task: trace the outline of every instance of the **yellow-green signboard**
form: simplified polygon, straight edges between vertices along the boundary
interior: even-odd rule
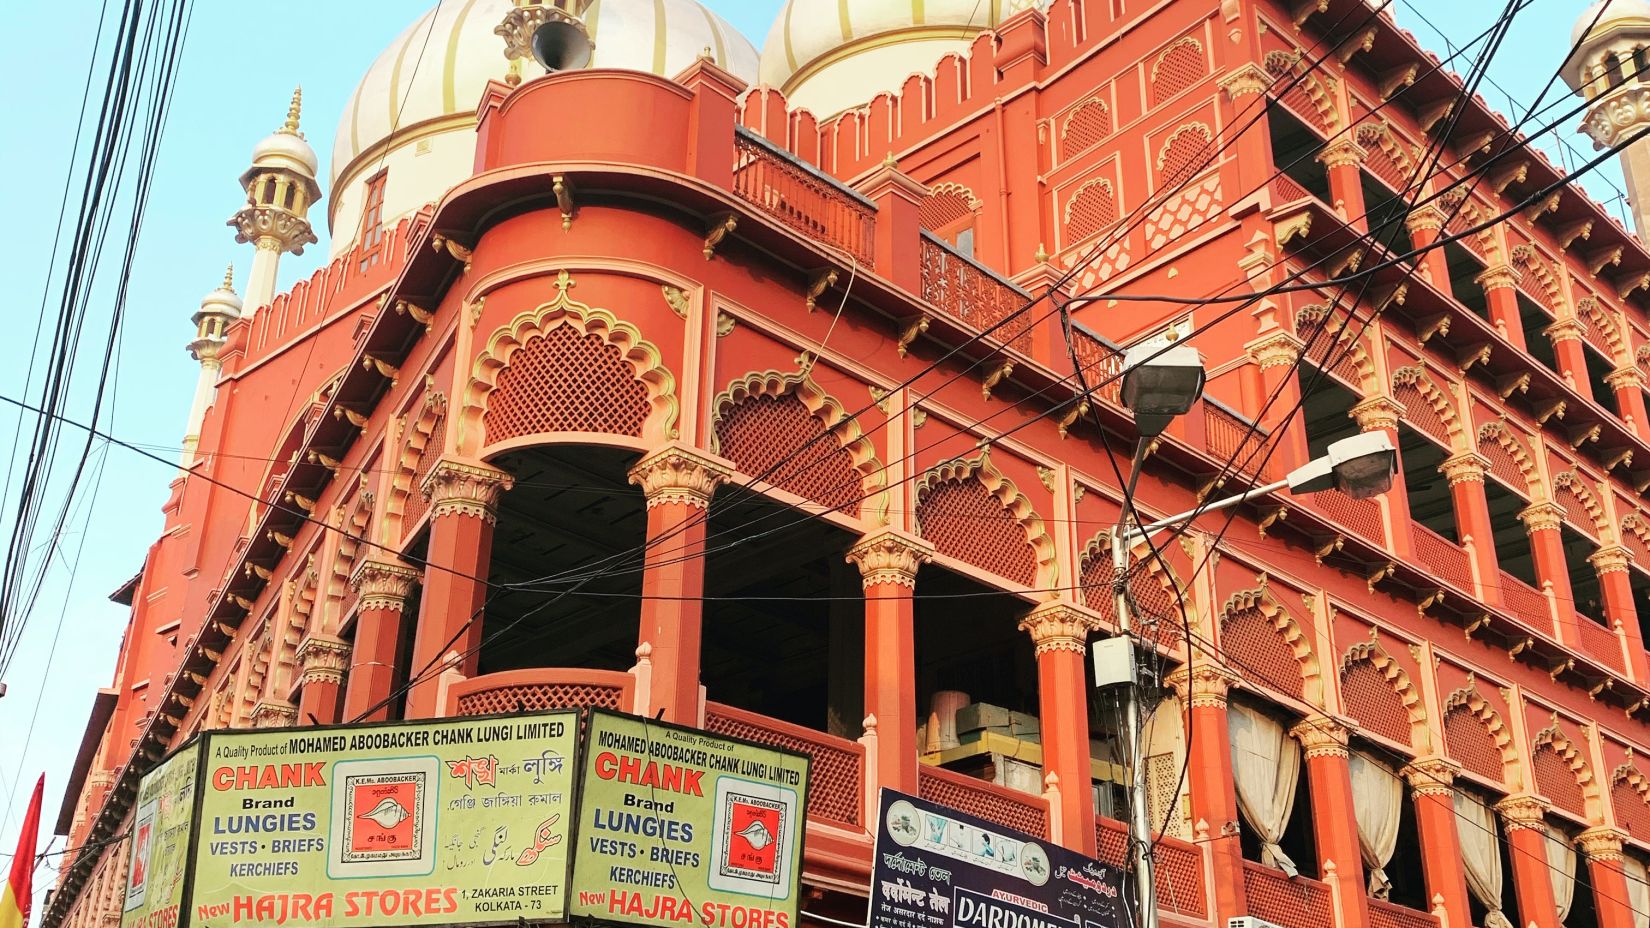
[[[202,748],[198,807],[187,902],[188,924],[203,927],[296,925],[312,928],[507,923],[562,920],[565,914],[578,716],[572,712],[502,717],[453,718],[424,723],[334,728],[212,732]]]
[[[197,771],[200,745],[198,741],[186,745],[140,780],[134,818],[130,833],[132,843],[121,922],[122,928],[174,928],[178,922],[185,886],[185,870],[197,785]]]
[[[809,766],[806,756],[628,716],[593,711],[589,719],[581,768],[581,795],[570,912],[573,916],[633,924],[709,928],[798,928],[799,879]]]

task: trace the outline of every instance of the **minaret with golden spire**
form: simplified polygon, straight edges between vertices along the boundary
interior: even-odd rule
[[[220,354],[227,340],[226,331],[229,325],[241,317],[243,303],[233,290],[233,263],[226,270],[222,283],[204,297],[192,320],[196,326],[196,336],[186,347],[200,367],[183,443],[182,466],[187,467],[194,463],[204,417],[213,400],[222,366]]]
[[[227,223],[236,229],[236,242],[254,244],[255,252],[245,294],[245,304],[254,312],[274,298],[279,257],[284,253],[302,254],[304,247],[318,241],[307,218],[308,209],[322,197],[317,179],[318,159],[300,129],[301,90],[295,89],[284,124],[254,147],[251,167],[239,177],[247,202]]]
[[[1650,3],[1645,0],[1596,0],[1580,14],[1572,30],[1572,52],[1560,71],[1570,88],[1589,102],[1580,130],[1593,141],[1595,149],[1604,149],[1635,135],[1650,124],[1650,32]],[[1640,139],[1623,148],[1617,156],[1622,168],[1637,233],[1641,239],[1650,240],[1650,139]]]

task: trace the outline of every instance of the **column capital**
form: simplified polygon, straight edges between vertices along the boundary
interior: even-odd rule
[[[1611,543],[1600,546],[1593,554],[1589,555],[1587,559],[1599,574],[1627,571],[1632,556],[1629,549],[1619,544]]]
[[[418,583],[422,576],[420,571],[404,563],[370,559],[364,559],[351,576],[349,582],[358,595],[357,610],[383,610],[397,612],[402,612],[414,586]]]
[[[299,646],[296,653],[301,669],[301,678],[304,685],[315,683],[341,683],[349,664],[351,647],[349,643],[332,636],[312,635],[305,639]]]
[[[1619,829],[1607,826],[1594,826],[1583,831],[1577,836],[1576,845],[1581,854],[1589,861],[1619,861],[1623,859],[1624,842],[1628,837],[1627,833]]]
[[[1359,165],[1367,155],[1367,151],[1349,135],[1341,135],[1324,146],[1316,156],[1317,160],[1329,168]]]
[[[1523,829],[1543,829],[1545,825],[1545,816],[1550,807],[1550,803],[1542,797],[1529,793],[1519,793],[1507,797],[1494,805],[1494,810],[1500,814],[1508,831]]]
[[[1548,530],[1559,530],[1567,513],[1562,506],[1551,500],[1538,500],[1518,512],[1517,517],[1524,522],[1528,532]]]
[[[1543,331],[1554,344],[1570,341],[1582,341],[1585,331],[1585,324],[1575,317],[1563,317],[1545,327]]]
[[[288,700],[274,699],[259,700],[252,710],[253,727],[260,728],[288,727],[297,724],[298,708]]]
[[[1646,378],[1645,372],[1641,368],[1630,365],[1612,371],[1604,377],[1606,384],[1614,390],[1618,391],[1645,386]]]
[[[1292,365],[1297,362],[1305,343],[1296,335],[1283,329],[1276,329],[1244,344],[1245,349],[1251,358],[1264,370],[1274,367]]]
[[[1508,264],[1503,263],[1490,266],[1473,279],[1483,290],[1502,289],[1510,289],[1515,287],[1517,282],[1517,272]]]
[[[1238,675],[1233,671],[1222,666],[1207,662],[1201,662],[1188,667],[1184,665],[1166,675],[1165,683],[1174,689],[1181,703],[1190,708],[1215,708],[1224,710],[1227,706],[1229,690],[1238,682]]]
[[[1404,766],[1400,772],[1416,795],[1449,797],[1454,794],[1453,784],[1462,767],[1459,763],[1438,754],[1417,759]]]
[[[425,499],[431,502],[431,519],[451,515],[477,517],[489,523],[496,523],[497,505],[502,494],[513,487],[513,477],[505,471],[480,462],[468,462],[450,458],[441,458],[422,483],[421,491]]]
[[[1453,486],[1460,483],[1469,482],[1483,483],[1489,463],[1487,458],[1473,451],[1463,451],[1450,456],[1443,461],[1439,469],[1447,478],[1449,485]]]
[[[1429,231],[1436,232],[1442,229],[1448,218],[1443,210],[1436,205],[1429,203],[1416,208],[1405,217],[1405,227],[1413,235],[1422,231]]]
[[[664,503],[678,503],[705,510],[715,490],[731,476],[734,468],[730,462],[680,442],[673,442],[643,456],[628,472],[629,482],[643,488],[648,509]]]
[[[1395,430],[1405,412],[1404,406],[1392,398],[1384,395],[1375,395],[1358,402],[1348,412],[1362,431]]]
[[[1070,603],[1064,602],[1048,602],[1035,607],[1020,622],[1018,627],[1032,636],[1036,655],[1059,651],[1085,653],[1088,632],[1101,627],[1097,616]]]
[[[1223,76],[1218,82],[1229,98],[1234,100],[1240,97],[1264,92],[1272,84],[1272,77],[1254,62],[1247,62]]]
[[[859,568],[862,576],[862,587],[867,589],[879,585],[895,585],[914,590],[916,575],[921,566],[931,561],[935,551],[934,545],[926,540],[892,529],[881,529],[864,536],[847,551],[845,559]]]
[[[1305,758],[1309,760],[1321,757],[1349,757],[1349,732],[1346,726],[1334,720],[1325,718],[1314,718],[1301,721],[1289,729],[1289,734],[1301,743]]]

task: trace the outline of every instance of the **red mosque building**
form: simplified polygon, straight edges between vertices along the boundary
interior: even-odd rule
[[[1272,493],[1200,518],[1128,575],[1158,670],[1145,748],[1162,924],[1190,928],[1248,915],[1287,928],[1629,928],[1649,924],[1650,618],[1650,251],[1464,88],[1460,76],[1363,0],[1051,0],[790,0],[760,52],[692,0],[467,0],[426,13],[373,64],[341,118],[327,183],[293,111],[257,149],[231,226],[255,252],[242,296],[228,277],[195,314],[200,384],[162,526],[138,574],[114,596],[132,609],[113,683],[99,694],[59,823],[71,847],[45,925],[99,928],[117,923],[136,780],[173,746],[202,730],[584,706],[620,709],[808,752],[814,766],[803,874],[810,914],[863,920],[878,788],[897,788],[1121,864],[1127,755],[1116,695],[1088,684],[1086,643],[1116,634],[1110,545],[1133,428],[1114,381],[1125,346],[1184,339],[1207,360],[1205,397],[1153,445],[1136,500],[1148,518],[1271,481],[1347,434],[1382,429],[1401,451],[1397,485],[1378,499]],[[1642,68],[1650,4],[1621,0],[1583,13],[1567,78],[1601,147],[1650,119]],[[525,56],[531,26],[564,15],[594,43],[591,67],[545,73]],[[278,259],[315,241],[310,214],[324,204],[335,258],[289,292],[274,293]],[[1249,301],[1191,302],[1278,285],[1300,273],[1309,285]],[[1624,153],[1631,185],[1650,184],[1640,142]],[[1070,350],[1058,296],[1114,295],[1071,306]],[[1357,285],[1312,284],[1364,269]]]

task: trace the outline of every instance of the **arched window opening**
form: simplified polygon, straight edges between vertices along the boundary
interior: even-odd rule
[[[1622,59],[1614,53],[1607,53],[1606,58],[1606,66],[1610,80],[1610,86],[1613,88],[1621,85],[1625,79]]]

